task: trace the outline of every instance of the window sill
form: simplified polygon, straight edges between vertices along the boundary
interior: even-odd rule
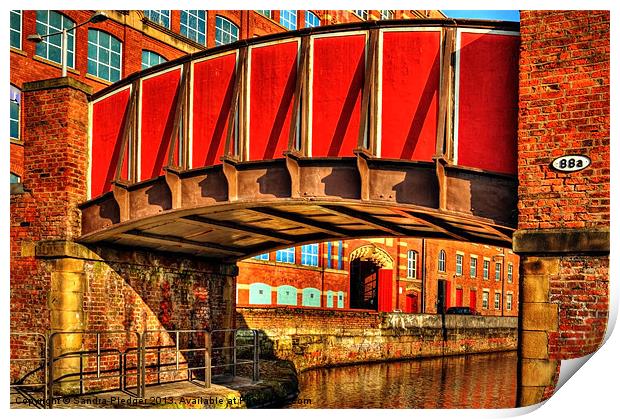
[[[10,47],[10,51],[19,55],[25,56],[26,58],[27,54],[24,50],[13,47]]]
[[[34,55],[36,56],[33,56],[33,60],[52,66],[62,70],[62,65],[56,62],[46,59],[42,57],[38,56]],[[71,67],[67,67],[67,72],[70,73],[77,75],[80,75],[80,72]]]
[[[101,83],[106,85],[107,86],[112,85],[114,82],[109,81],[98,77],[87,73],[85,76],[85,78]],[[120,80],[123,78],[119,79]]]
[[[16,138],[11,137],[10,139],[10,143],[13,144],[21,146],[25,145],[24,144],[23,140]]]

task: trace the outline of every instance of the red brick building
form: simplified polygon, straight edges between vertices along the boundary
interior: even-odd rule
[[[518,314],[518,284],[519,258],[509,249],[479,244],[445,240],[376,238],[364,240],[359,239],[306,245],[263,254],[239,263],[239,273],[237,285],[237,302],[239,306],[278,305],[388,311],[398,310],[410,313],[437,313],[439,307],[469,306],[484,315],[514,316]]]
[[[143,69],[187,54],[244,39],[313,26],[369,20],[388,19],[439,18],[446,17],[438,10],[417,11],[407,10],[313,10],[187,10],[105,11],[108,19],[99,23],[87,23],[95,11],[83,10],[50,11],[46,10],[12,10],[11,15],[10,33],[11,133],[11,158],[10,167],[12,184],[19,184],[23,176],[23,128],[20,123],[23,107],[20,94],[24,83],[61,76],[61,35],[50,36],[37,44],[27,40],[28,36],[38,33],[44,35],[81,25],[74,30],[69,31],[67,64],[69,76],[77,79],[92,87],[94,92]]]

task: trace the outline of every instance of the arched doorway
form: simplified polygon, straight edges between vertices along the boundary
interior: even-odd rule
[[[373,245],[367,245],[358,248],[350,253],[350,308],[357,309],[363,309],[383,311],[393,311],[393,260],[386,251]]]

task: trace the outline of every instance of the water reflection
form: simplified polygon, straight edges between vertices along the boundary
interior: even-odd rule
[[[516,351],[491,354],[471,355],[376,364],[321,369],[305,372],[299,377],[300,385],[300,393],[297,402],[292,403],[288,408],[510,408],[516,405],[516,379],[517,357]]]

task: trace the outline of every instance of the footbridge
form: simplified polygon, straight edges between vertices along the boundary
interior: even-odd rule
[[[415,20],[342,25],[301,30],[236,43],[187,56],[131,76],[94,95],[90,104],[90,134],[89,201],[82,203],[82,243],[103,242],[193,254],[231,261],[281,247],[336,238],[387,236],[418,236],[464,240],[507,246],[516,227],[517,185],[518,24],[474,21],[425,21]]]

